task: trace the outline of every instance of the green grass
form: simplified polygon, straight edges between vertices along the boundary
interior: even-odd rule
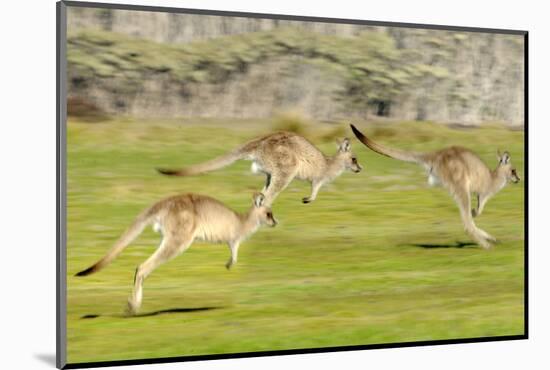
[[[271,121],[140,121],[119,118],[105,123],[88,124],[70,121],[68,127],[68,224],[67,268],[68,304],[67,311],[68,359],[69,363],[209,354],[511,335],[522,334],[524,326],[524,185],[509,185],[489,202],[484,214],[475,222],[502,241],[489,252],[473,245],[456,248],[455,243],[470,241],[463,231],[456,206],[442,188],[429,188],[422,168],[376,155],[353,138],[353,148],[365,170],[359,174],[346,173],[321,190],[317,201],[304,206],[300,199],[310,193],[308,184],[296,181],[283,192],[273,207],[280,226],[261,229],[240,247],[239,263],[230,272],[223,268],[229,254],[227,246],[196,243],[183,255],[154,271],[145,283],[142,313],[185,308],[213,308],[208,310],[168,313],[132,318],[122,316],[132,285],[134,271],[157,247],[160,238],[148,228],[114,263],[99,273],[81,279],[72,275],[93,263],[106,252],[138,212],[160,198],[177,193],[196,192],[214,196],[236,210],[245,211],[251,203],[251,194],[261,188],[265,179],[249,172],[249,162],[240,162],[219,171],[197,177],[175,178],[159,176],[153,168],[190,165],[223,153],[250,138],[271,131]],[[523,173],[523,133],[495,126],[480,129],[456,130],[429,123],[403,123],[395,125],[359,126],[381,142],[407,149],[428,150],[456,143],[474,149],[492,167],[496,162],[496,149],[509,150],[521,178]],[[336,151],[330,136],[341,129],[321,124],[307,127],[305,134],[327,154]],[[84,320],[84,315],[100,315]]]

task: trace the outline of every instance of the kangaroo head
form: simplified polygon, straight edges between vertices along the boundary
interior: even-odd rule
[[[253,196],[253,206],[251,210],[251,216],[255,219],[262,225],[267,225],[271,227],[275,227],[279,222],[274,218],[273,213],[270,207],[265,204],[265,198],[264,194],[260,193],[255,193]]]
[[[341,161],[344,165],[346,170],[352,171],[356,173],[360,172],[362,170],[362,166],[358,163],[357,158],[351,150],[351,144],[349,138],[344,138],[338,145],[338,153],[336,154],[336,158]]]
[[[512,166],[510,154],[506,151],[502,154],[498,150],[497,157],[499,162],[496,172],[501,176],[505,178],[507,182],[519,183],[520,179],[516,172],[516,169]]]

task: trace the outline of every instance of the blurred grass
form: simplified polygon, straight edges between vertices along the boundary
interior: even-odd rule
[[[271,131],[272,121],[202,120],[151,121],[115,118],[107,123],[88,124],[74,121],[68,123],[68,297],[67,318],[69,363],[82,362],[336,346],[523,334],[524,296],[524,183],[508,186],[488,203],[485,213],[475,222],[503,242],[487,252],[476,246],[455,247],[456,243],[470,241],[463,231],[457,208],[442,188],[428,188],[423,169],[374,154],[353,139],[352,146],[365,170],[359,174],[346,173],[322,189],[316,202],[304,206],[299,200],[310,192],[308,184],[295,181],[274,204],[274,213],[281,223],[276,229],[262,229],[242,245],[238,263],[231,272],[223,268],[229,253],[226,246],[196,243],[185,254],[154,271],[145,283],[142,313],[189,308],[212,308],[198,311],[168,313],[132,318],[121,317],[131,289],[135,267],[147,258],[158,244],[158,235],[147,229],[113,264],[100,273],[79,279],[72,275],[101,258],[139,211],[162,197],[192,191],[212,195],[238,211],[245,211],[251,203],[251,193],[262,188],[264,179],[249,172],[249,162],[239,162],[222,170],[198,177],[174,178],[159,176],[154,167],[178,167],[199,162],[226,152],[248,139]],[[494,126],[477,129],[457,130],[430,123],[404,123],[387,125],[358,125],[368,134],[386,144],[414,150],[428,150],[454,144],[470,147],[493,167],[497,149],[508,150],[521,178],[523,173],[523,133]],[[353,137],[349,129],[327,124],[299,128],[327,154],[333,154],[337,146],[328,139],[343,133]],[[83,319],[86,314],[100,317]]]

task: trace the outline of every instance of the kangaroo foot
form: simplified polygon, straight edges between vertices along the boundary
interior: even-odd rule
[[[137,314],[139,309],[139,305],[138,305],[130,299],[129,298],[125,312],[126,315],[129,316],[133,316]]]
[[[481,239],[476,242],[483,248],[486,249],[490,249],[492,246],[492,244],[486,239],[481,238]]]

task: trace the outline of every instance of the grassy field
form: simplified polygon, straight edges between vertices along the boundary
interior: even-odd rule
[[[229,254],[227,246],[196,243],[184,254],[153,272],[145,283],[142,316],[127,318],[123,313],[132,285],[134,271],[157,247],[160,237],[148,228],[114,263],[99,273],[82,278],[72,276],[102,257],[139,211],[162,197],[185,192],[196,192],[214,196],[236,210],[245,211],[251,203],[251,195],[263,186],[264,178],[250,173],[250,162],[239,162],[222,170],[198,177],[180,178],[163,177],[154,171],[155,167],[178,167],[199,162],[223,153],[250,138],[273,130],[273,122],[223,121],[140,121],[122,119],[93,123],[68,122],[68,305],[67,309],[68,359],[69,363],[258,351],[510,335],[522,334],[524,325],[524,182],[507,187],[491,200],[477,224],[502,241],[488,252],[472,244],[463,231],[456,205],[442,188],[429,188],[422,168],[374,154],[353,138],[352,146],[365,170],[358,174],[346,173],[321,190],[316,201],[305,206],[300,199],[309,194],[309,184],[295,181],[281,194],[273,208],[279,227],[262,229],[241,246],[238,264],[229,272],[224,266]],[[494,126],[481,129],[452,129],[429,123],[405,123],[386,125],[358,125],[366,133],[384,143],[408,149],[429,150],[456,143],[474,149],[492,168],[496,163],[496,149],[509,150],[520,177],[523,173],[523,133]],[[333,137],[340,133],[352,135],[348,128],[324,124],[302,128],[306,136],[328,154],[336,151]]]

